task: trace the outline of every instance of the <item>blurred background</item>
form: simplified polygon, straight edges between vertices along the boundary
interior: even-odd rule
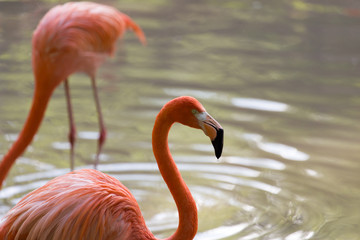
[[[335,1],[268,0],[264,1],[236,0],[137,0],[109,1],[101,2],[113,6],[132,17],[144,30],[149,44],[144,48],[131,31],[117,46],[116,55],[104,63],[97,75],[100,98],[108,134],[99,169],[121,180],[136,197],[149,227],[158,238],[169,237],[177,227],[177,209],[156,167],[151,146],[151,132],[156,115],[165,102],[180,95],[195,96],[223,127],[225,132],[223,157],[216,160],[210,141],[199,131],[178,125],[172,128],[169,140],[171,151],[198,205],[199,217],[199,229],[196,239],[212,240],[223,239],[295,239],[359,239],[360,203],[360,124],[360,2],[351,0]],[[5,154],[19,133],[29,110],[33,92],[33,77],[31,63],[31,35],[42,16],[53,6],[64,1],[0,1],[0,155]],[[68,121],[63,86],[59,86],[52,97],[41,127],[32,144],[13,167],[0,193],[0,216],[2,216],[26,194],[54,177],[69,172]],[[96,150],[98,123],[89,78],[82,73],[70,76],[70,83],[78,135],[75,158],[77,168],[92,168]]]

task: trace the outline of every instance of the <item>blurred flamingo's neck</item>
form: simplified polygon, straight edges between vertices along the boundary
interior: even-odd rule
[[[46,108],[53,91],[43,91],[35,87],[35,90],[31,108],[25,123],[22,130],[19,135],[17,140],[14,143],[10,149],[4,156],[0,164],[0,188],[5,179],[11,167],[19,156],[24,152],[27,147],[31,142],[39,127],[44,116]]]

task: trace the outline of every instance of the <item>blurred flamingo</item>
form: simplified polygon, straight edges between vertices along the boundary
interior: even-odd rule
[[[139,207],[134,197],[127,188],[114,178],[96,170],[84,169],[60,176],[50,181],[45,185],[25,196],[4,218],[0,226],[0,238],[9,240],[18,239],[36,240],[43,239],[110,240],[127,240],[156,239],[146,226]],[[170,153],[168,145],[168,134],[173,123],[177,122],[194,128],[201,129],[212,141],[217,159],[221,156],[223,145],[223,130],[219,123],[211,117],[197,100],[191,97],[180,97],[172,100],[165,105],[156,118],[152,134],[153,151],[161,174],[169,189],[176,203],[179,214],[179,224],[176,232],[168,240],[188,240],[193,239],[197,231],[197,211],[195,202],[178,169]]]
[[[115,48],[116,40],[121,37],[128,28],[132,29],[137,35],[142,43],[145,44],[146,40],[141,28],[137,25],[126,15],[111,7],[89,2],[72,2],[62,5],[56,6],[49,11],[41,20],[33,34],[32,45],[32,62],[35,81],[35,89],[31,109],[23,128],[17,140],[12,146],[8,153],[4,156],[0,166],[1,171],[6,173],[1,175],[5,177],[11,166],[18,156],[22,154],[26,148],[31,142],[41,123],[49,100],[54,90],[60,83],[64,81],[70,125],[69,140],[71,148],[70,152],[71,170],[74,166],[74,146],[76,133],[71,106],[68,79],[69,75],[75,72],[85,72],[91,79],[99,121],[100,135],[99,133],[98,148],[95,163],[95,168],[98,163],[101,150],[106,137],[106,132],[99,103],[99,99],[95,82],[96,69],[105,59],[109,55],[113,55]],[[4,179],[0,178],[1,183]]]

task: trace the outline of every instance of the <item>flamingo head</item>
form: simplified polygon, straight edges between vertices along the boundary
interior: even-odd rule
[[[219,158],[221,157],[223,146],[223,139],[224,133],[223,129],[219,123],[215,119],[209,115],[199,101],[192,97],[185,96],[174,99],[179,104],[177,108],[175,103],[174,105],[173,112],[176,119],[175,121],[188,126],[199,129],[202,129],[205,134],[209,137],[212,142],[215,152],[216,157]]]

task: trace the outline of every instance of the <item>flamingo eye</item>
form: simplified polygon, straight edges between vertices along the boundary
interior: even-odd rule
[[[196,109],[195,112],[193,112],[195,116],[198,120],[199,121],[203,122],[204,121],[205,121],[207,117],[207,113],[205,112],[198,112]]]
[[[199,113],[196,109],[192,109],[192,113],[194,114],[198,114]]]

